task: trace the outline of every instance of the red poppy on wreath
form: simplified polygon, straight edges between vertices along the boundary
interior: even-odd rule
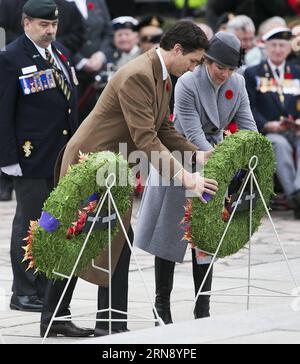
[[[285,72],[285,79],[289,79],[289,80],[293,79],[293,77],[292,73],[287,72],[286,74]]]
[[[93,11],[95,7],[94,3],[90,2],[87,3],[87,8],[91,11]]]
[[[225,94],[226,99],[231,100],[233,98],[234,94],[232,90],[227,90]]]

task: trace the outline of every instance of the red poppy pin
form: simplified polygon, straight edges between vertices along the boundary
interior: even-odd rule
[[[67,58],[64,54],[60,53],[59,54],[59,55],[61,59],[63,62],[67,62]]]
[[[289,80],[293,79],[293,75],[291,73],[287,72],[286,74],[285,72],[285,79],[289,79]]]
[[[231,100],[233,98],[234,94],[232,90],[227,90],[225,94],[226,99]]]
[[[93,11],[95,7],[94,3],[90,2],[87,3],[87,8],[91,11]]]
[[[169,92],[170,92],[170,85],[168,81],[166,83],[166,91]]]

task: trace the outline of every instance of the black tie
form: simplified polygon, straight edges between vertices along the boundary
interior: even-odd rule
[[[275,72],[278,77],[279,79],[280,77],[280,71],[277,67],[275,70]]]
[[[55,63],[55,61],[48,49],[45,49],[46,58],[47,60],[50,64],[52,68],[54,75],[56,81],[59,88],[60,88],[67,100],[68,101],[70,100],[71,96],[71,91],[67,81],[62,71],[58,69]]]

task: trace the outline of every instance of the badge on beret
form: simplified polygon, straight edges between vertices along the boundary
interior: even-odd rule
[[[31,154],[32,152],[31,151],[35,148],[31,145],[33,144],[29,141],[26,141],[23,146],[24,147],[22,147],[26,158],[28,158]]]

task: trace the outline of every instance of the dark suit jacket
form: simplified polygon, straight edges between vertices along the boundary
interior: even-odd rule
[[[270,121],[279,121],[281,116],[286,117],[291,115],[296,119],[300,117],[300,113],[297,107],[299,97],[291,94],[285,94],[284,104],[280,100],[279,94],[274,92],[262,92],[257,89],[258,78],[269,76],[269,79],[273,77],[272,72],[267,62],[265,61],[258,65],[247,69],[246,70],[244,75],[246,82],[246,86],[248,93],[251,107],[253,115],[258,127],[259,131],[263,131],[265,124]],[[290,73],[294,79],[300,79],[300,67],[298,66],[286,63],[286,67],[286,73]],[[287,72],[288,67],[290,68],[290,72]]]
[[[84,31],[81,14],[74,3],[71,3],[64,0],[55,0],[58,6],[59,12],[59,23],[57,35],[57,40],[65,46],[70,52],[72,54],[78,51],[83,42],[83,35]],[[5,42],[8,44],[14,40],[23,33],[23,29],[21,25],[22,9],[27,0],[0,0],[0,26],[6,30],[7,41]]]
[[[22,35],[15,41],[7,46],[7,50],[0,53],[0,167],[20,163],[24,177],[37,178],[49,178],[53,176],[55,162],[60,150],[68,141],[77,128],[77,99],[76,90],[68,63],[62,55],[60,58],[68,72],[71,84],[72,96],[69,103],[60,89],[56,88],[24,96],[19,79],[23,74],[22,68],[36,66],[38,71],[50,69],[49,63],[41,56],[36,48],[26,35]],[[33,147],[30,156],[26,157],[23,148],[25,141],[30,142]],[[53,46],[55,52],[60,51],[66,54],[62,47],[54,41]]]
[[[105,0],[92,0],[88,3],[93,4],[93,8],[89,9],[88,7],[88,18],[86,19],[83,18],[84,32],[84,41],[82,46],[74,56],[73,59],[75,65],[79,63],[83,58],[87,58],[91,57],[94,53],[98,51],[102,51],[109,59],[111,55],[113,47],[113,33],[110,16],[108,10]]]

